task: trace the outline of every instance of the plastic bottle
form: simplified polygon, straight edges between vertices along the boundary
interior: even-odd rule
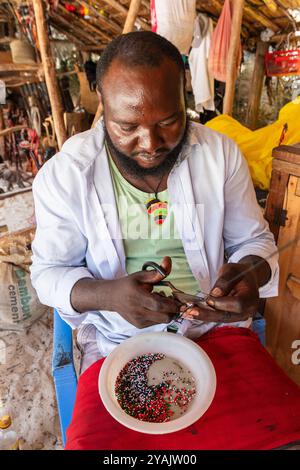
[[[19,450],[19,440],[16,432],[13,428],[11,416],[6,409],[1,407],[0,410],[0,450]]]

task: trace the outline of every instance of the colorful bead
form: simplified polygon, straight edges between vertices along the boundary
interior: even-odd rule
[[[174,414],[171,405],[175,405],[180,408],[180,414],[186,411],[196,392],[193,380],[186,380],[186,386],[180,387],[176,386],[176,382],[183,380],[173,371],[164,371],[163,375],[164,380],[157,385],[148,385],[148,372],[150,367],[154,362],[165,358],[166,356],[160,353],[149,353],[135,358],[128,362],[118,375],[115,386],[116,397],[122,409],[131,416],[140,420],[150,422],[166,422],[171,420]]]

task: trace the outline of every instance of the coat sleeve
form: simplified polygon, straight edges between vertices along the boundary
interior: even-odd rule
[[[279,275],[278,260],[278,254],[273,235],[270,231],[267,221],[264,219],[262,211],[257,202],[255,192],[246,161],[241,154],[236,144],[232,141],[228,139],[228,149],[226,162],[227,168],[225,186],[225,216],[223,233],[225,248],[225,252],[227,256],[228,262],[237,262],[247,255],[255,255],[265,259],[269,263],[271,270],[271,277],[268,283],[260,288],[260,297],[270,297],[278,295],[278,279]]]
[[[71,289],[80,278],[94,278],[86,266],[85,259],[87,240],[79,228],[70,208],[67,204],[65,194],[54,174],[48,175],[48,164],[52,164],[51,159],[38,173],[33,184],[33,192],[37,230],[32,246],[32,253],[31,280],[41,302],[49,306],[56,308],[62,313],[80,317],[80,324],[84,319],[86,314],[80,314],[73,309],[70,300]]]

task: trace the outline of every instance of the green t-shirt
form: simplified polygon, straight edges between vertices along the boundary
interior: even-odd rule
[[[123,240],[126,259],[126,271],[129,274],[142,270],[142,266],[145,261],[153,261],[160,264],[164,256],[170,256],[172,260],[172,270],[168,278],[178,289],[190,294],[197,294],[200,290],[199,285],[191,271],[185,255],[182,243],[175,224],[173,211],[168,206],[167,210],[163,209],[162,211],[166,217],[161,225],[155,222],[155,212],[148,214],[146,206],[148,200],[154,197],[153,194],[147,193],[140,190],[132,185],[122,176],[110,155],[109,156],[109,161]],[[168,202],[168,190],[157,193],[160,201]],[[154,289],[159,291],[163,290],[168,294],[170,292],[169,288],[158,286]]]

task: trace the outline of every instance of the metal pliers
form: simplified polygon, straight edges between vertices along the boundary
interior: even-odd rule
[[[173,297],[188,308],[195,306],[199,306],[202,309],[212,311],[216,311],[216,309],[207,305],[206,300],[208,297],[208,295],[201,297],[194,295],[188,294],[178,289],[169,281],[164,281],[162,280],[155,285],[160,286],[166,286],[170,288],[172,292]],[[167,273],[161,266],[156,263],[151,261],[147,261],[142,265],[142,270],[149,270],[146,268],[152,268],[163,276],[167,278]],[[184,312],[181,312],[178,316],[180,317]]]

